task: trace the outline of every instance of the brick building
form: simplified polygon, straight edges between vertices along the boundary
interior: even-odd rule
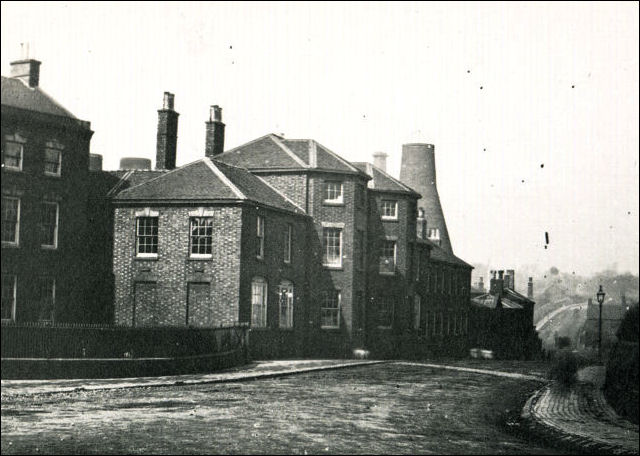
[[[89,122],[79,120],[39,87],[40,62],[31,58],[11,63],[11,77],[2,77],[2,122],[2,321],[91,321],[93,310],[86,300],[87,230],[87,202],[89,146],[92,133]]]

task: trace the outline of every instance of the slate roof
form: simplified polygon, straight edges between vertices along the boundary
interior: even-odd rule
[[[30,87],[18,78],[10,78],[1,76],[1,104],[37,112],[76,119],[76,117],[62,106],[48,94],[38,87]]]
[[[422,197],[421,195],[397,179],[396,179],[381,169],[370,163],[362,162],[355,162],[352,164],[372,178],[368,183],[368,188],[375,190],[409,193],[418,198]]]
[[[116,189],[114,201],[121,202],[144,201],[170,201],[174,202],[205,201],[250,201],[276,208],[298,213],[304,213],[304,211],[283,195],[260,178],[243,169],[208,158],[204,158],[171,171],[133,171],[123,177],[122,181],[126,182],[134,176],[142,182],[124,189]],[[153,173],[161,173],[153,178]]]
[[[316,169],[352,173],[363,175],[362,171],[330,150],[312,139],[286,139],[274,134],[268,134],[250,142],[225,152],[215,158],[225,163],[253,170],[263,169],[296,170]]]
[[[508,309],[524,309],[524,307],[520,304],[511,300],[504,296],[500,299],[496,296],[487,293],[473,298],[471,300],[471,304],[476,307],[495,309],[498,305],[499,300],[503,308]]]
[[[418,239],[418,243],[423,243],[428,245],[432,248],[430,257],[434,260],[452,264],[459,265],[469,268],[474,268],[472,266],[461,259],[443,249],[435,243],[427,239]]]

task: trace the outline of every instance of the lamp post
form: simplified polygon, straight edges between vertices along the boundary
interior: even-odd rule
[[[601,354],[602,336],[602,305],[604,301],[605,296],[605,292],[604,292],[601,284],[597,293],[596,294],[597,301],[599,304],[599,309],[598,332],[598,356],[601,361],[602,358]]]

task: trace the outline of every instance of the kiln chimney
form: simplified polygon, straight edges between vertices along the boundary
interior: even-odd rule
[[[400,175],[401,181],[423,196],[418,201],[418,208],[424,209],[424,215],[428,222],[429,233],[433,231],[438,239],[439,246],[448,253],[453,254],[452,248],[436,185],[436,177],[434,148],[433,144],[406,144],[402,146],[402,157]]]

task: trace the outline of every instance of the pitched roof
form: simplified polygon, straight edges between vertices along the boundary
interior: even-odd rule
[[[48,94],[38,87],[30,87],[18,78],[10,78],[1,76],[1,104],[37,112],[76,119],[76,117],[62,106]]]
[[[294,170],[307,169],[317,169],[362,174],[360,170],[341,157],[312,139],[286,139],[274,134],[268,134],[250,142],[225,152],[215,159],[232,165],[240,166],[251,170],[262,169],[290,169]]]
[[[461,259],[443,249],[435,243],[427,239],[418,239],[418,243],[424,243],[430,245],[432,248],[430,258],[434,260],[452,264],[460,265],[469,268],[473,269],[473,266],[472,266]]]
[[[275,189],[258,177],[250,173],[245,169],[232,166],[208,158],[204,158],[168,172],[132,171],[121,178],[123,182],[138,178],[141,182],[124,189],[118,188],[114,199],[119,202],[136,201],[197,201],[208,200],[250,201],[293,212],[300,213],[304,211]],[[152,173],[161,173],[154,177]]]
[[[362,162],[355,162],[352,164],[373,178],[368,183],[368,188],[375,190],[399,192],[409,193],[419,198],[421,197],[421,195],[397,179],[396,179],[381,169],[370,163]]]
[[[498,305],[499,301],[504,309],[525,309],[522,305],[518,303],[513,301],[507,297],[503,296],[500,298],[488,293],[472,298],[470,303],[476,307],[495,309]]]

